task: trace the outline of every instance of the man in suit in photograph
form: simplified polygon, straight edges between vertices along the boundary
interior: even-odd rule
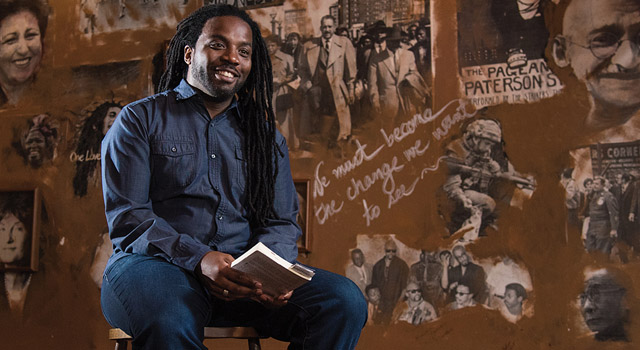
[[[379,51],[371,58],[368,75],[370,97],[374,110],[386,120],[385,125],[392,125],[397,116],[406,114],[419,112],[424,106],[424,101],[429,92],[427,85],[417,69],[414,55],[407,46],[401,43],[402,36],[399,28],[387,28],[378,32],[375,44]]]
[[[334,35],[337,22],[332,16],[328,15],[321,18],[321,37],[315,38],[305,43],[300,59],[299,74],[301,79],[300,88],[312,113],[318,113],[321,136],[329,135],[337,117],[338,123],[338,136],[331,135],[330,146],[335,140],[341,145],[351,137],[351,117],[349,106],[354,100],[354,86],[356,75],[356,58],[355,49],[350,40],[346,37]]]

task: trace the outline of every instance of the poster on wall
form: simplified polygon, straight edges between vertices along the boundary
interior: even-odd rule
[[[550,69],[544,57],[544,53],[549,34],[545,26],[540,0],[504,0],[492,1],[458,0],[458,58],[463,96],[469,99],[478,108],[505,103],[518,103],[533,102],[550,97],[560,92],[563,86],[559,79]]]
[[[57,149],[59,143],[62,138],[59,120],[45,113],[31,117],[20,126],[14,128],[14,137],[12,145],[15,150],[24,160],[24,164],[34,169],[38,169],[45,165],[50,165],[52,161],[56,158],[58,153]]]

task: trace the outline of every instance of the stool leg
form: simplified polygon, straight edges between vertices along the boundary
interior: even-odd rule
[[[118,339],[120,340],[116,340],[115,350],[127,350],[128,348],[128,341],[124,339]]]
[[[261,347],[259,338],[248,338],[248,340],[249,350],[261,350]]]

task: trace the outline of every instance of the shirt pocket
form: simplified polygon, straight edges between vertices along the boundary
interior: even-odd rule
[[[247,161],[245,156],[244,151],[241,145],[235,145],[235,154],[236,172],[234,187],[237,187],[237,191],[234,191],[234,194],[238,195],[242,195],[246,186],[247,176]]]
[[[166,188],[185,187],[191,183],[194,179],[196,174],[195,149],[193,142],[183,141],[157,141],[151,144],[152,157],[153,161],[153,184],[158,188]]]

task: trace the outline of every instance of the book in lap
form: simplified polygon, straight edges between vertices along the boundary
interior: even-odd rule
[[[275,296],[296,288],[309,281],[315,275],[314,271],[298,263],[292,264],[279,256],[262,243],[260,242],[232,262],[231,267],[247,274],[262,284],[264,293],[268,295]]]

